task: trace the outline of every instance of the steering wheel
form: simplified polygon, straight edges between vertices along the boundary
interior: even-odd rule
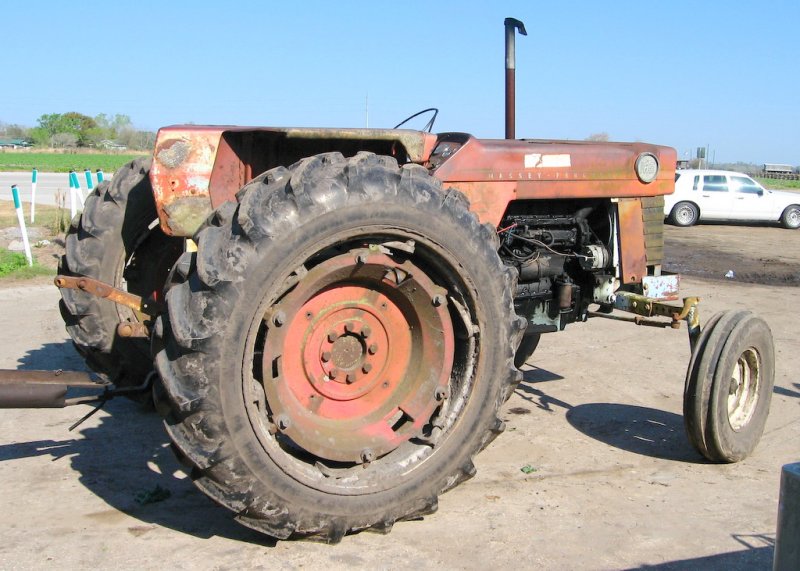
[[[412,115],[408,117],[392,128],[397,129],[406,123],[415,118],[425,113],[432,112],[432,116],[423,128],[423,131],[431,132],[432,128],[434,124],[439,111],[438,108],[427,108]]]

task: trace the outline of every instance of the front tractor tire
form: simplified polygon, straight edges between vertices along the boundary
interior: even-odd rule
[[[150,158],[141,158],[128,163],[116,172],[112,180],[103,182],[86,198],[82,214],[74,219],[65,239],[65,254],[59,263],[59,273],[71,276],[84,276],[99,280],[143,297],[159,296],[172,264],[182,254],[183,240],[164,235],[157,223],[157,214],[149,178]],[[141,338],[120,337],[117,333],[119,323],[144,321],[147,317],[128,308],[76,289],[61,289],[60,311],[75,346],[91,369],[105,376],[119,388],[140,385],[153,368],[149,342]]]
[[[314,536],[333,543],[349,532],[365,529],[388,531],[395,522],[434,512],[438,495],[475,474],[472,457],[504,428],[497,411],[521,378],[512,361],[526,322],[513,313],[514,273],[500,262],[495,230],[479,223],[462,194],[445,189],[422,168],[364,152],[348,160],[336,152],[306,158],[289,169],[275,168],[246,185],[238,195],[239,204],[224,204],[197,234],[198,252],[184,283],[171,287],[163,327],[164,347],[155,360],[162,380],[160,410],[167,408],[166,429],[196,484],[214,500],[233,511],[241,523],[278,538]]]
[[[696,343],[687,372],[684,396],[684,420],[688,438],[699,453],[712,462],[738,462],[749,456],[760,440],[768,416],[774,383],[775,353],[771,331],[764,320],[747,311],[730,311],[714,315],[708,322]]]

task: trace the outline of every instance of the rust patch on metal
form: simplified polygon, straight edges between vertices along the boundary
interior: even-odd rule
[[[451,185],[467,196],[470,202],[470,210],[476,213],[481,223],[488,223],[494,226],[499,225],[508,203],[516,199],[517,184],[510,182],[460,182]]]
[[[486,200],[478,195],[492,192],[492,188],[502,188],[501,195],[519,200],[639,197],[664,195],[673,192],[676,152],[672,148],[642,143],[596,143],[577,141],[497,140],[480,140],[468,137],[451,156],[438,165],[433,174],[445,183],[461,188],[474,200],[490,207],[482,209],[481,219],[499,221],[508,204],[497,198]],[[651,183],[641,183],[635,172],[635,160],[644,152],[652,153],[658,158],[660,169],[657,178]],[[462,183],[472,183],[472,188]]]
[[[199,226],[198,217],[201,223],[205,216],[199,216],[196,212],[197,208],[206,215],[211,211],[209,196],[209,180],[211,175],[219,141],[224,128],[220,127],[188,127],[169,127],[161,129],[158,134],[150,176],[161,227],[166,234],[176,236],[191,236]],[[173,206],[186,198],[195,198],[191,209]]]
[[[39,370],[25,371],[0,369],[0,409],[17,408],[62,408],[67,405],[66,394],[70,387],[81,388],[102,389],[105,385],[93,382],[88,373],[73,371],[43,371]]]
[[[677,300],[679,296],[680,276],[676,274],[674,275],[650,276],[645,276],[642,281],[644,295],[649,298],[660,301],[672,301]]]
[[[177,236],[193,236],[196,231],[213,211],[211,203],[207,196],[188,196],[186,197],[174,197],[170,203],[163,206],[163,210],[169,230],[170,235]]]
[[[189,155],[191,146],[186,140],[173,140],[168,141],[161,146],[155,156],[157,161],[166,168],[175,169],[185,162]]]
[[[424,272],[409,261],[399,262],[377,249],[358,249],[325,261],[313,269],[264,317],[268,328],[263,353],[264,388],[275,428],[307,451],[332,461],[369,462],[421,434],[447,395],[456,342],[445,290],[434,284]]]
[[[157,315],[160,308],[154,304],[150,304],[138,296],[117,288],[98,280],[92,278],[81,276],[72,276],[58,275],[54,281],[56,287],[61,288],[80,290],[95,296],[107,299],[115,303],[128,307],[133,310],[147,315]]]
[[[637,198],[621,198],[618,203],[621,268],[622,283],[638,283],[647,272],[644,227],[642,215],[641,201]]]

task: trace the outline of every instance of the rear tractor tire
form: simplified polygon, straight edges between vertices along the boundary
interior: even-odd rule
[[[684,398],[684,416],[686,430],[690,440],[701,455],[713,462],[737,462],[744,459],[754,450],[762,435],[769,411],[774,381],[774,347],[771,331],[764,320],[747,311],[730,311],[712,316],[697,342],[688,368]]]
[[[82,214],[74,219],[66,237],[66,252],[59,263],[59,273],[72,276],[84,276],[99,280],[143,297],[159,296],[171,266],[180,255],[183,247],[183,239],[168,237],[159,227],[149,176],[150,158],[135,159],[118,170],[111,181],[104,181],[86,198]],[[117,336],[117,326],[123,322],[139,322],[149,318],[128,308],[78,290],[62,288],[61,313],[75,346],[91,369],[103,375],[118,387],[139,386],[153,368],[149,340]]]
[[[525,323],[513,310],[514,273],[500,262],[495,230],[479,223],[462,194],[444,188],[419,165],[398,166],[394,159],[363,152],[348,160],[336,152],[303,159],[289,169],[275,168],[247,185],[238,194],[239,204],[224,204],[198,233],[196,261],[185,282],[168,290],[168,313],[163,317],[164,347],[155,360],[162,380],[160,411],[167,407],[166,429],[196,484],[245,525],[278,538],[313,536],[335,543],[346,533],[364,529],[388,531],[395,522],[434,512],[438,495],[474,475],[473,456],[504,428],[497,411],[522,377],[512,363]]]

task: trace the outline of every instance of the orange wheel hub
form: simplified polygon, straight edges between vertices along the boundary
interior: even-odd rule
[[[267,311],[265,317],[267,328],[263,351],[264,387],[273,425],[305,451],[328,460],[348,462],[368,462],[391,451],[409,439],[425,434],[447,394],[454,353],[454,333],[445,290],[433,283],[426,273],[410,261],[398,262],[375,246],[331,258],[310,270],[297,285]]]

